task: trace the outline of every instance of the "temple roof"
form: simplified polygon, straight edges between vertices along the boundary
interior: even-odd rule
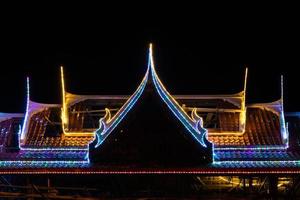
[[[233,173],[237,170],[241,173],[268,173],[269,168],[273,174],[281,171],[289,173],[298,173],[300,169],[299,133],[300,127],[299,113],[293,113],[285,118],[283,107],[283,92],[280,99],[271,103],[249,104],[245,106],[246,83],[247,71],[246,72],[244,90],[238,93],[229,95],[171,95],[162,83],[156,71],[150,45],[148,65],[142,81],[134,93],[130,96],[118,95],[79,95],[65,92],[64,87],[63,74],[62,72],[63,104],[44,104],[31,101],[29,94],[29,78],[27,82],[27,104],[25,116],[21,114],[0,113],[0,174],[5,172],[18,173],[185,173]],[[17,151],[10,151],[17,138],[20,143]]]
[[[126,115],[132,108],[139,99],[143,93],[147,84],[150,84],[154,86],[155,90],[159,95],[161,99],[177,118],[186,128],[195,139],[204,147],[206,147],[206,143],[205,140],[207,131],[202,127],[202,118],[195,119],[195,118],[192,119],[178,103],[166,89],[160,80],[157,74],[155,69],[154,62],[152,54],[152,46],[150,43],[148,65],[146,73],[142,81],[137,89],[134,93],[125,103],[115,115],[111,118],[108,113],[105,117],[100,120],[100,127],[98,131],[96,131],[98,141],[96,147],[100,145],[112,131],[123,119]],[[100,132],[102,134],[97,134]]]
[[[145,75],[137,90],[135,92],[112,118],[108,109],[106,115],[100,121],[100,128],[95,131],[97,138],[95,144],[95,148],[99,148],[98,152],[105,151],[106,153],[99,155],[95,155],[101,159],[115,157],[110,154],[111,150],[103,150],[110,148],[106,143],[110,143],[110,145],[115,145],[111,148],[120,148],[120,146],[126,147],[126,141],[134,144],[138,148],[133,152],[138,152],[140,158],[145,156],[139,152],[148,151],[146,158],[150,156],[150,150],[155,154],[155,149],[166,148],[158,145],[167,145],[170,151],[177,151],[178,158],[183,152],[187,154],[180,159],[183,160],[191,155],[195,155],[193,160],[201,160],[203,156],[212,162],[212,144],[207,139],[207,132],[202,126],[202,119],[196,115],[190,117],[171,95],[167,91],[159,79],[154,67],[151,48],[150,46],[148,67]],[[124,139],[120,139],[117,135],[122,135],[119,131],[127,133]],[[123,140],[125,143],[112,144],[118,140]],[[189,138],[186,144],[181,143],[184,139]],[[170,141],[180,143],[176,147]],[[120,156],[119,161],[128,156]],[[161,144],[159,140],[165,141],[165,144]],[[192,145],[196,146],[192,151],[191,148]],[[174,152],[170,152],[169,159]],[[174,136],[178,140],[173,141]],[[142,143],[136,143],[137,139]],[[178,150],[178,146],[184,149]],[[163,151],[159,154],[162,154],[167,151]],[[126,148],[131,148],[129,144]],[[144,149],[145,145],[149,149]],[[142,128],[140,124],[143,124]]]

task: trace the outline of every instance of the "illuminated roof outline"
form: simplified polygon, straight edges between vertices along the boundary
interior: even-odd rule
[[[26,109],[23,123],[21,133],[19,140],[19,146],[22,147],[22,146],[25,142],[26,138],[26,135],[28,131],[30,120],[30,119],[32,116],[34,114],[38,112],[47,108],[57,107],[61,107],[60,106],[59,104],[48,104],[35,102],[30,99],[30,81],[29,77],[27,77],[26,82]]]
[[[139,98],[144,91],[146,85],[150,80],[155,87],[156,91],[166,105],[172,112],[177,118],[185,127],[194,138],[194,139],[198,141],[202,147],[207,147],[208,143],[210,143],[207,139],[207,130],[203,128],[202,118],[192,119],[184,110],[166,89],[159,78],[156,72],[153,57],[152,44],[150,44],[147,70],[143,79],[136,91],[134,93],[126,102],[116,114],[111,118],[107,116],[110,116],[108,108],[106,110],[106,115],[99,120],[99,128],[95,131],[97,143],[96,142],[95,148],[99,147],[114,129],[123,119],[139,99]]]

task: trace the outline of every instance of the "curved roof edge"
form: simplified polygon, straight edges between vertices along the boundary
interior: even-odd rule
[[[207,147],[208,143],[212,145],[207,139],[207,130],[203,128],[202,120],[201,118],[196,120],[191,118],[178,103],[166,89],[160,80],[155,70],[152,52],[152,46],[150,43],[148,62],[147,70],[145,75],[142,81],[137,89],[134,93],[126,102],[116,114],[111,119],[106,117],[100,119],[99,123],[99,129],[95,130],[97,141],[95,148],[101,145],[104,141],[114,129],[122,120],[135,104],[140,97],[144,90],[146,85],[149,81],[153,84],[157,92],[162,100],[172,112],[176,117],[185,127],[190,133],[203,147]]]
[[[35,102],[30,100],[30,81],[28,76],[27,78],[27,83],[26,94],[27,92],[26,101],[26,110],[24,119],[21,132],[20,141],[19,141],[21,146],[26,139],[26,135],[28,131],[30,119],[32,115],[47,108],[56,107],[61,107],[61,105],[59,104],[48,104]]]
[[[99,127],[100,128],[95,131],[96,135],[97,143],[94,148],[96,148],[103,143],[102,142],[106,139],[109,134],[122,120],[135,104],[143,92],[147,83],[149,74],[149,65],[146,72],[146,73],[142,81],[135,92],[130,97],[112,118],[106,118],[107,114],[102,118],[99,121]],[[108,114],[109,110],[107,110]]]

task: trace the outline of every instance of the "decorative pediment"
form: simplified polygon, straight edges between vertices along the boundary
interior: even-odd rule
[[[127,129],[125,120],[126,121],[130,120],[128,115],[133,115],[132,112],[136,112],[137,118],[142,121],[139,123],[145,123],[141,118],[147,119],[149,123],[144,126],[149,127],[146,134],[151,134],[150,129],[157,125],[150,123],[154,121],[153,118],[162,119],[158,122],[160,127],[165,125],[161,122],[165,120],[166,126],[175,126],[179,129],[165,129],[168,130],[172,130],[172,133],[166,133],[162,132],[161,134],[167,134],[171,137],[177,134],[182,135],[182,139],[187,138],[193,145],[197,145],[198,150],[200,148],[202,153],[205,152],[205,162],[210,162],[213,160],[212,156],[212,144],[207,139],[207,130],[203,128],[202,118],[198,116],[191,118],[166,89],[157,75],[154,64],[152,53],[152,47],[150,44],[149,53],[149,57],[147,69],[143,79],[137,89],[134,93],[111,119],[109,109],[106,110],[106,115],[99,120],[99,129],[95,130],[96,137],[95,141],[90,145],[91,152],[101,152],[103,148],[110,148],[108,147],[101,147],[110,137],[117,139],[120,130],[116,129]],[[157,113],[161,110],[166,110],[164,111],[170,115],[167,116],[162,113],[156,114],[150,111],[153,106],[153,110],[157,109]],[[199,152],[199,158],[201,158],[201,152],[196,150],[194,152]],[[93,161],[93,155],[98,155],[91,153],[90,156]],[[145,110],[145,112],[137,111],[138,109]],[[127,135],[135,134],[129,131]],[[153,128],[153,132],[157,132],[157,130]],[[127,126],[131,127],[130,121]],[[143,135],[145,133],[141,132],[139,134]],[[155,107],[160,107],[160,109],[154,108]],[[145,113],[149,113],[146,117]],[[140,130],[139,127],[134,127]],[[179,150],[182,147],[178,147]]]

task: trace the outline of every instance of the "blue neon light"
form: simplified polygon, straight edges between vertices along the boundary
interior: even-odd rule
[[[192,135],[203,147],[207,147],[205,141],[205,137],[207,137],[207,130],[202,127],[199,119],[196,123],[188,120],[188,116],[184,116],[182,111],[180,111],[180,108],[177,108],[170,98],[168,92],[163,88],[161,83],[155,72],[154,65],[152,59],[152,51],[150,47],[149,54],[147,70],[146,74],[142,82],[139,87],[136,91],[115,116],[111,121],[111,123],[105,123],[103,118],[99,120],[99,128],[95,132],[97,143],[95,146],[95,148],[99,147],[107,137],[112,131],[122,120],[135,104],[143,92],[146,85],[148,81],[149,70],[151,70],[152,79],[156,89],[159,95],[162,99],[167,105],[172,112],[182,123],[185,127]]]
[[[212,165],[212,167],[232,168],[244,168],[271,167],[300,167],[300,161],[215,161]]]
[[[34,167],[40,167],[44,168],[51,167],[68,167],[66,168],[73,167],[88,167],[89,165],[89,160],[85,161],[0,161],[0,168],[4,167],[5,168],[9,167],[12,168],[17,167],[15,168]]]
[[[99,147],[111,132],[122,120],[135,104],[143,92],[147,82],[148,78],[149,68],[148,68],[145,76],[142,82],[139,87],[135,92],[127,101],[125,104],[121,109],[124,108],[124,109],[119,111],[114,117],[109,124],[106,125],[102,123],[103,121],[104,120],[100,120],[100,128],[95,131],[97,142],[97,143],[95,146],[95,148]]]
[[[204,141],[204,137],[207,133],[207,131],[203,128],[199,130],[200,129],[196,128],[199,124],[201,128],[201,126],[199,123],[200,121],[197,122],[195,126],[194,126],[188,121],[187,117],[183,115],[183,111],[182,113],[176,106],[175,103],[173,103],[168,94],[163,88],[159,79],[156,74],[154,66],[152,59],[152,53],[150,48],[149,57],[149,61],[148,65],[150,65],[152,76],[153,81],[157,91],[160,96],[169,108],[173,113],[181,122],[185,127],[192,135],[203,147],[207,147],[207,146]]]

